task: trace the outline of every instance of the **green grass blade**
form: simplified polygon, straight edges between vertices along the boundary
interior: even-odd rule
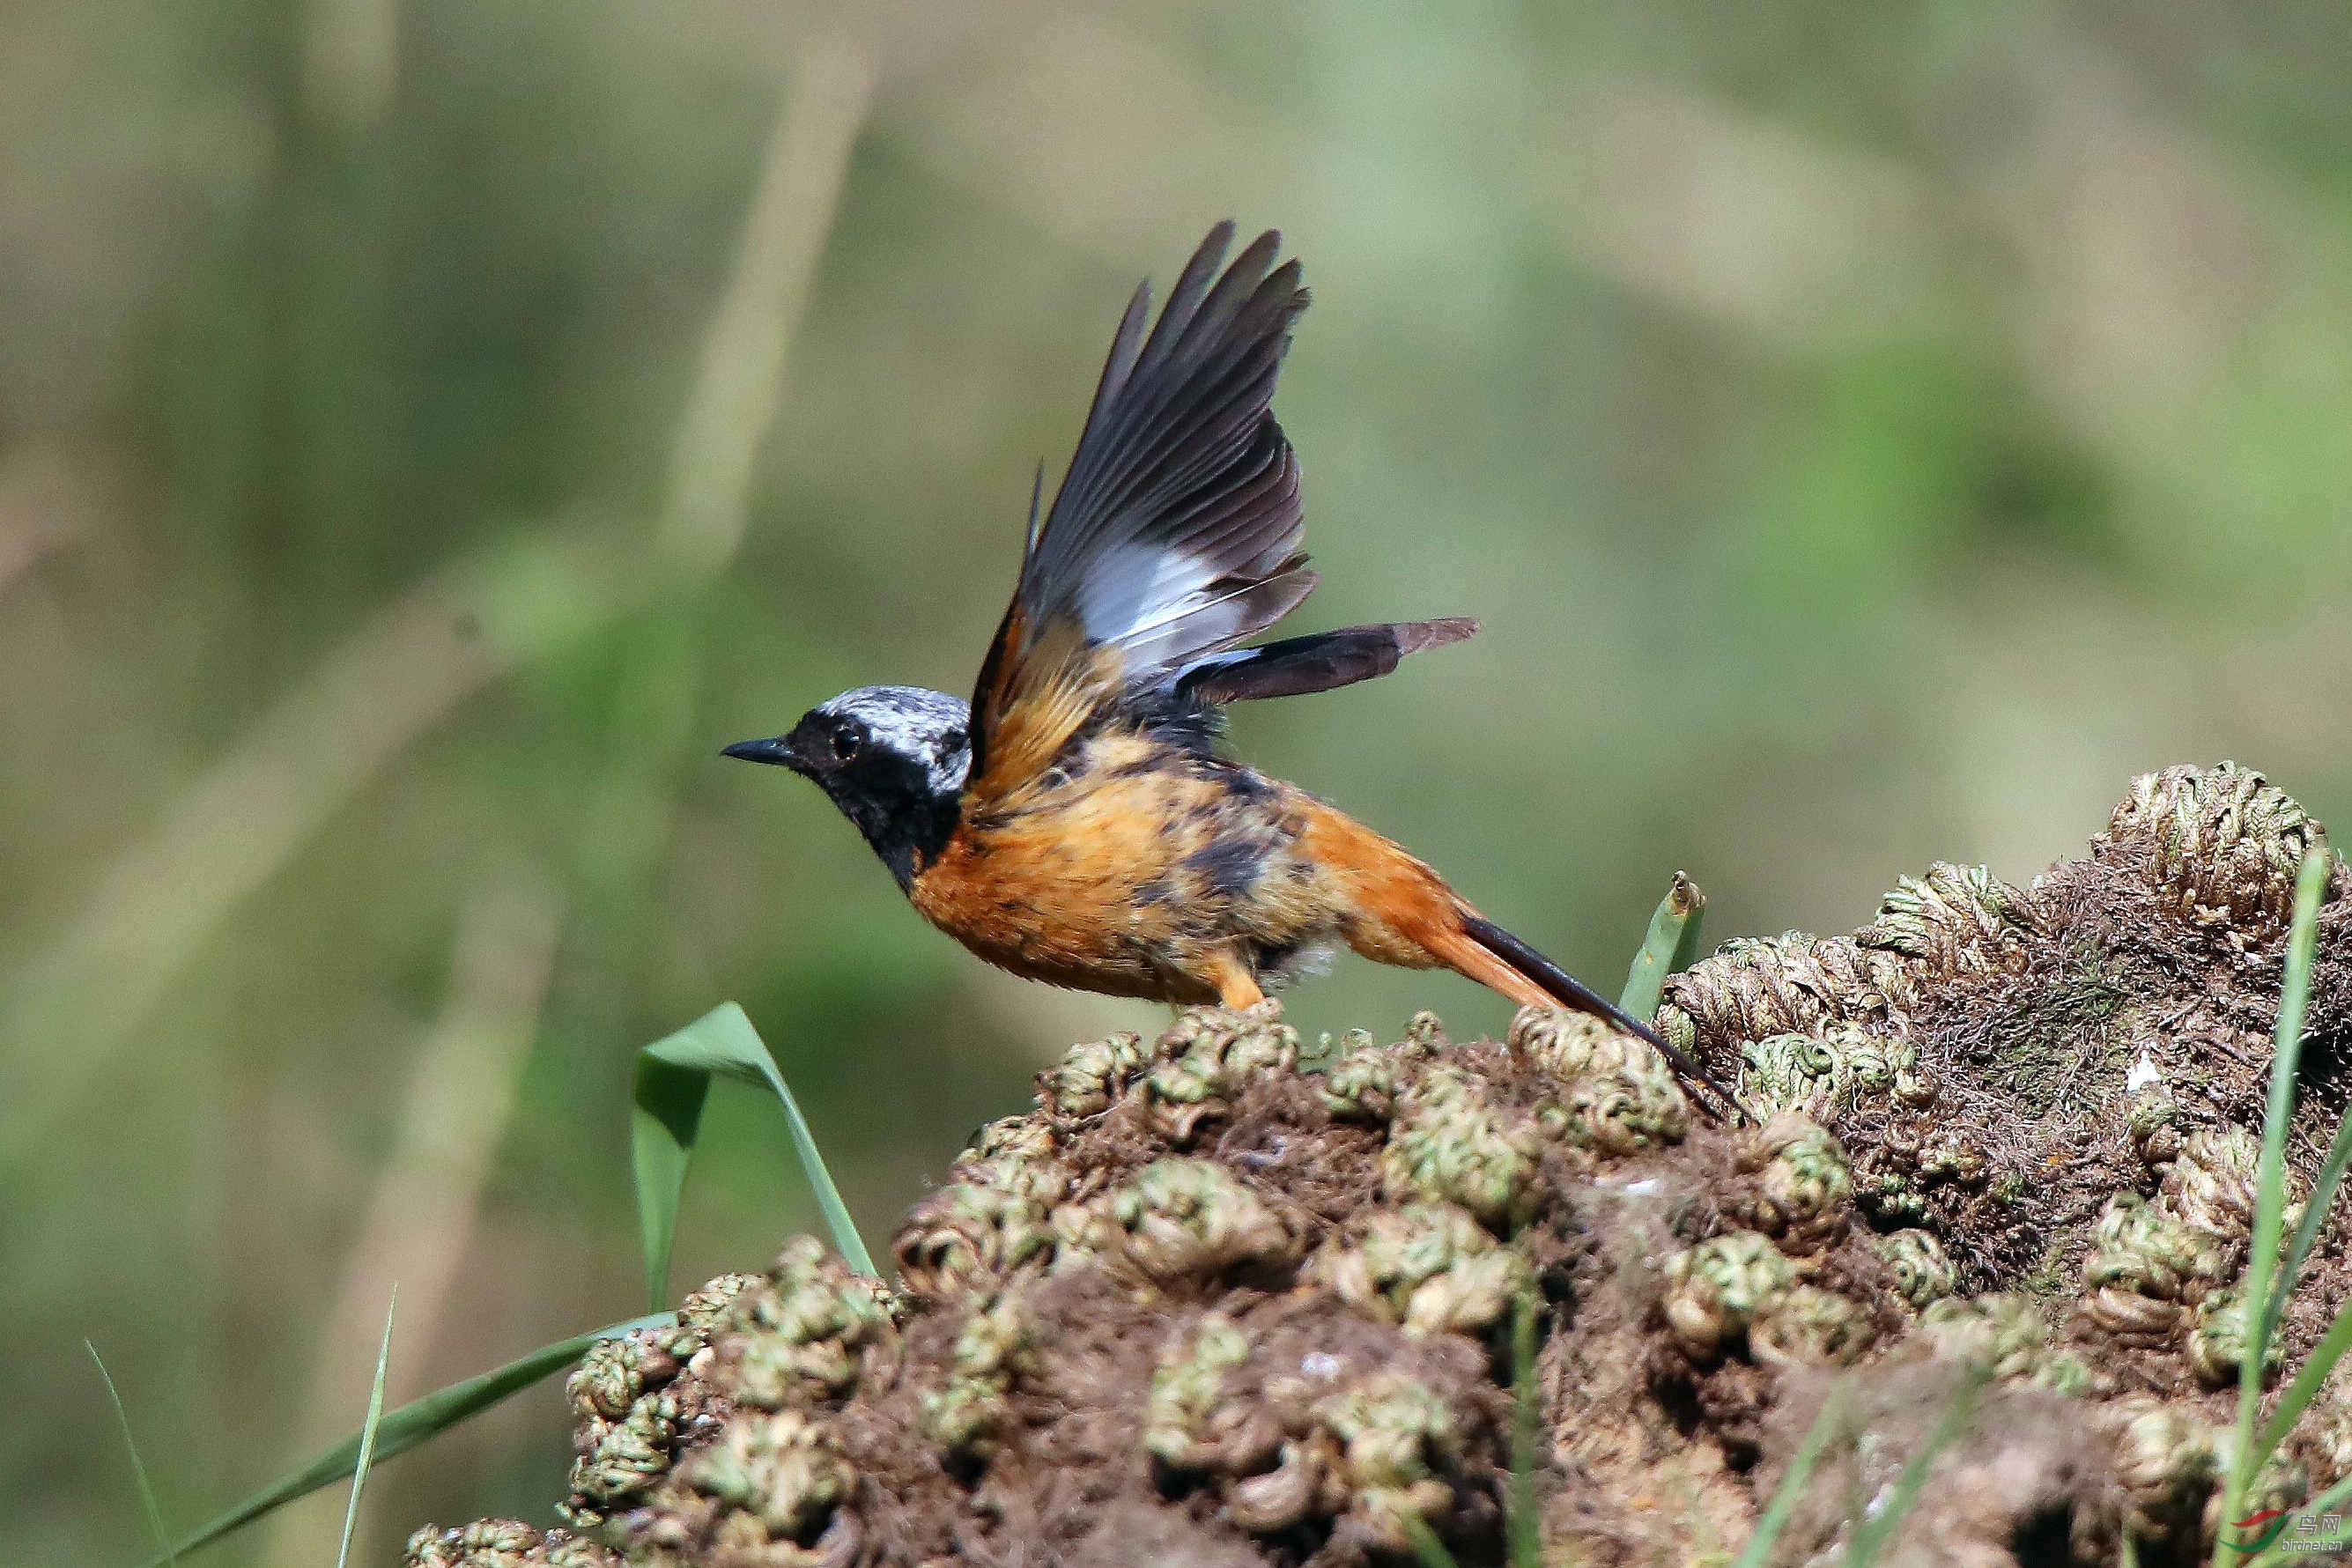
[[[1843,1387],[1834,1388],[1809,1428],[1780,1482],[1776,1488],[1748,1541],[1732,1568],[1761,1568],[1768,1560],[1796,1504],[1810,1482],[1811,1475],[1842,1421]]]
[[[156,1494],[152,1486],[131,1433],[126,1409],[111,1378],[93,1343],[85,1339],[85,1346],[98,1370],[117,1418],[139,1496],[152,1531],[161,1550],[161,1562],[169,1568],[176,1560]]]
[[[1989,1368],[1974,1369],[1954,1394],[1926,1442],[1908,1458],[1884,1505],[1876,1513],[1857,1521],[1849,1541],[1847,1568],[1870,1568],[1914,1506],[1935,1461],[1958,1436],[1973,1413],[1979,1395],[1991,1377]]]
[[[2352,1163],[2352,1113],[2342,1118],[2326,1157],[2317,1174],[2304,1215],[2292,1240],[2279,1277],[2273,1289],[2256,1332],[2264,1343],[2273,1337],[2292,1286],[2316,1242],[2347,1166]]]
[[[383,1413],[383,1404],[397,1299],[397,1283],[392,1288],[375,1369],[353,1470],[336,1567],[347,1568],[362,1497],[372,1463]]]
[[[2295,1100],[2296,1075],[2315,945],[2317,911],[2332,867],[2325,846],[2314,846],[2301,867],[2284,964],[2256,1188],[2256,1202],[2246,1279],[2246,1300],[2264,1306],[2252,1323],[2241,1374],[2233,1458],[2225,1480],[2221,1519],[2239,1518],[2246,1488],[2258,1467],[2256,1426],[2270,1340],[2268,1306],[2279,1255],[2286,1194],[2284,1145]],[[2229,1547],[2217,1536],[2212,1561],[2218,1565],[2230,1560]],[[2291,1278],[2278,1276],[2280,1288],[2291,1287]]]
[[[1646,1021],[1657,1011],[1664,982],[1673,973],[1687,967],[1697,956],[1705,904],[1704,893],[1679,870],[1653,916],[1643,942],[1633,962],[1619,1005],[1631,1016]]]
[[[2348,1163],[2352,1165],[2352,1113],[2340,1120],[2283,1266],[2253,1331],[2254,1342],[2268,1344],[2274,1336],[2289,1294],[2325,1224]],[[2290,1004],[2294,1007],[2294,1025],[2299,1046],[2302,1022],[2307,1005],[2310,970],[2315,959],[2316,910],[2332,871],[2332,857],[2322,845],[2307,856],[2298,881],[2294,922],[2291,929],[2282,983],[2280,1028],[2285,1028]],[[2304,922],[2306,891],[2310,896],[2311,921]]]
[[[693,1152],[710,1079],[709,1072],[677,1066],[641,1051],[636,1063],[632,1108],[632,1154],[649,1310],[659,1310],[668,1300],[667,1284],[682,1186]]]
[[[1417,1515],[1407,1515],[1404,1522],[1416,1555],[1424,1568],[1458,1568],[1455,1560],[1430,1525]]]
[[[837,1250],[855,1270],[869,1275],[877,1273],[793,1094],[757,1031],[738,1004],[727,1001],[677,1032],[642,1048],[641,1053],[673,1068],[766,1086],[782,1104],[807,1179],[814,1191]],[[646,1199],[640,1191],[641,1215]]]
[[[1538,1434],[1540,1422],[1540,1394],[1536,1374],[1536,1300],[1533,1289],[1522,1290],[1515,1302],[1512,1326],[1513,1408],[1507,1518],[1511,1568],[1543,1568],[1536,1493]]]
[[[2308,1356],[2279,1402],[2256,1447],[2256,1465],[2267,1459],[2293,1428],[2302,1413],[2308,1407],[2347,1350],[2352,1350],[2352,1300],[2347,1300],[2323,1338]]]
[[[660,1313],[631,1320],[543,1347],[492,1371],[446,1387],[384,1414],[377,1424],[370,1461],[380,1464],[406,1451],[579,1360],[593,1343],[639,1330],[675,1323],[675,1313]],[[176,1557],[193,1553],[289,1503],[355,1473],[365,1434],[355,1434],[331,1447],[306,1465],[239,1502],[147,1563],[146,1568],[166,1568]]]

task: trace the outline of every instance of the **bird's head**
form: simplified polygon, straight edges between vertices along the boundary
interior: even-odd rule
[[[949,694],[907,686],[877,686],[854,689],[808,710],[786,734],[742,742],[724,749],[730,757],[784,766],[814,781],[856,826],[905,889],[921,866],[937,855],[953,831],[971,757],[968,703]]]

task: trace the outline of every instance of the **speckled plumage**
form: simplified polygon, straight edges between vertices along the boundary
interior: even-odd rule
[[[1264,234],[1219,276],[1231,226],[1220,226],[1192,258],[1147,337],[1148,296],[1139,290],[1122,321],[1076,456],[1042,527],[1033,521],[1016,591],[982,668],[971,704],[916,687],[862,687],[811,710],[788,735],[729,747],[730,754],[787,765],[813,779],[858,827],[924,917],[990,963],[1026,977],[1103,994],[1246,1007],[1339,944],[1384,964],[1450,968],[1519,1002],[1592,1011],[1653,1040],[1685,1075],[1705,1083],[1695,1064],[1471,908],[1424,862],[1326,804],[1219,754],[1217,703],[1314,692],[1390,673],[1405,654],[1468,637],[1475,624],[1459,619],[1358,626],[1243,648],[1304,599],[1317,580],[1305,564],[1297,458],[1269,408],[1278,365],[1306,300],[1296,261],[1275,266],[1279,237]]]
[[[1122,725],[1073,744],[1060,764],[969,813],[939,858],[918,874],[909,893],[918,910],[995,964],[1037,979],[1103,992],[1189,1003],[1240,997],[1253,986],[1271,990],[1341,943],[1390,962],[1438,962],[1365,914],[1361,838],[1379,844],[1388,877],[1402,870],[1439,890],[1436,874],[1296,787]]]

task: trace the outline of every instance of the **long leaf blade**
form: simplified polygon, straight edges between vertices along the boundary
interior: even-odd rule
[[[1842,1385],[1833,1388],[1809,1428],[1733,1568],[1763,1568],[1822,1456],[1842,1422]]]
[[[1619,1005],[1631,1016],[1646,1020],[1655,1016],[1666,978],[1689,965],[1697,955],[1705,906],[1704,893],[1682,872],[1677,870],[1666,894],[1654,911],[1643,944],[1633,961]]]
[[[1536,1489],[1540,1420],[1540,1394],[1536,1374],[1536,1291],[1530,1287],[1521,1289],[1514,1304],[1511,1335],[1514,1378],[1507,1519],[1510,1568],[1541,1568],[1540,1522],[1538,1515]]]
[[[682,1186],[692,1155],[710,1079],[708,1071],[680,1067],[642,1051],[636,1062],[632,1110],[632,1156],[649,1310],[660,1310],[667,1300],[667,1284]]]
[[[176,1560],[158,1501],[131,1433],[126,1409],[110,1375],[92,1342],[85,1339],[85,1347],[96,1366],[115,1413],[140,1499],[150,1526],[163,1554],[161,1561],[169,1567]]]
[[[675,1324],[674,1312],[644,1316],[544,1346],[496,1369],[444,1388],[382,1415],[370,1458],[375,1464],[394,1458],[579,1360],[594,1342],[645,1329]],[[200,1550],[280,1507],[354,1473],[364,1436],[356,1432],[300,1468],[240,1501],[147,1563],[146,1568],[168,1568],[174,1559]]]
[[[805,1175],[814,1189],[837,1250],[854,1269],[869,1276],[877,1272],[802,1113],[772,1054],[740,1006],[730,1000],[676,1033],[644,1047],[640,1054],[677,1068],[765,1086],[782,1106]]]
[[[2313,1350],[2281,1398],[2256,1447],[2257,1464],[2270,1456],[2291,1431],[2304,1411],[2309,1406],[2348,1349],[2352,1351],[2352,1300],[2347,1300],[2318,1344]]]
[[[2348,1164],[2352,1164],[2352,1112],[2341,1119],[2327,1154],[2315,1180],[2313,1188],[2278,1279],[2272,1289],[2258,1333],[2265,1343],[2273,1337],[2294,1280],[2298,1279],[2324,1226]]]
[[[2256,1200],[2245,1285],[2246,1301],[2259,1305],[2241,1368],[2235,1451],[2225,1481],[2221,1519],[2237,1519],[2247,1488],[2263,1458],[2256,1453],[2257,1421],[2270,1342],[2268,1306],[2279,1258],[2286,1187],[2285,1141],[2295,1101],[2296,1077],[2315,948],[2317,913],[2332,867],[2326,847],[2314,844],[2301,865],[2285,958],[2256,1185]],[[2228,1561],[2226,1546],[2218,1534],[2212,1560],[2217,1563]],[[2292,1287],[2292,1278],[2275,1275],[2281,1289]]]
[[[347,1568],[362,1497],[373,1461],[383,1413],[383,1404],[397,1300],[397,1284],[392,1289],[354,1468],[337,1560],[336,1568]]]
[[[2273,1338],[2290,1292],[2324,1226],[2348,1164],[2352,1164],[2352,1112],[2340,1120],[2327,1154],[2316,1176],[2302,1219],[2253,1333],[2253,1342],[2266,1346]],[[2280,1030],[2284,1031],[2292,988],[2298,1047],[2303,1015],[2307,1005],[2310,968],[2315,960],[2316,912],[2332,872],[2332,855],[2323,847],[2315,847],[2306,858],[2298,880],[2296,903],[2282,980]],[[2316,879],[2316,889],[2311,892],[2311,921],[2304,923],[2305,889]]]

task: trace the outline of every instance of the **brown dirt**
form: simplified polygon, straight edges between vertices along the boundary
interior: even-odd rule
[[[1451,1042],[1426,1015],[1390,1046],[1354,1035],[1307,1068],[1276,1008],[1187,1013],[1158,1042],[1096,1041],[1042,1078],[1036,1111],[991,1127],[896,1235],[897,1288],[855,1280],[803,1238],[767,1275],[717,1280],[683,1307],[680,1326],[604,1347],[572,1381],[580,1457],[559,1531],[494,1520],[413,1540],[417,1568],[638,1563],[737,1568],[1154,1563],[1312,1568],[1409,1561],[1425,1527],[1466,1567],[1504,1560],[1514,1302],[1529,1302],[1540,1334],[1538,1495],[1548,1561],[1632,1565],[1728,1562],[1825,1402],[1833,1435],[1776,1559],[1829,1562],[1963,1392],[1974,1404],[1882,1563],[2114,1564],[2128,1531],[2143,1564],[2186,1563],[2210,1549],[2217,1436],[2231,1420],[2251,1180],[2294,868],[2316,826],[2258,776],[2228,765],[2142,778],[2089,851],[2021,889],[1948,865],[1906,882],[1853,937],[1737,942],[1669,983],[1658,1026],[1736,1086],[1760,1125],[1706,1124],[1647,1047],[1578,1017],[1523,1011],[1506,1041]],[[2339,863],[2326,912],[2293,1161],[2308,1175],[2344,1105],[2352,1015],[2352,880]],[[2324,1398],[2261,1481],[2263,1500],[2287,1506],[2352,1468],[2352,1404]],[[2316,1253],[2286,1327],[2286,1365],[2301,1359],[2347,1290],[2341,1234]]]

